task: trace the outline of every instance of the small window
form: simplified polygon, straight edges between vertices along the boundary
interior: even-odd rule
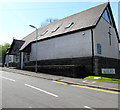
[[[97,52],[98,54],[102,54],[102,48],[101,44],[98,43],[97,46]]]
[[[42,32],[41,36],[42,36],[48,32],[48,30],[47,30],[43,32]]]
[[[74,22],[70,23],[64,28],[67,29],[65,28],[69,28],[75,23],[72,23]]]
[[[57,31],[60,27],[56,27],[51,31],[53,32]]]
[[[9,57],[9,61],[12,61],[12,59],[10,55]]]
[[[111,23],[110,20],[107,10],[105,10],[102,16],[102,17],[108,21],[110,23]]]

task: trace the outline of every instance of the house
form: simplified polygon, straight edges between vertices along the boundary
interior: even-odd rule
[[[21,58],[19,50],[25,41],[14,39],[13,40],[13,41],[10,47],[10,48],[7,49],[6,53],[6,57],[9,57],[7,58],[6,59],[6,64],[7,64],[9,60],[7,59],[12,59],[11,63],[13,64],[10,64],[14,67],[20,68],[21,66],[20,62]],[[10,55],[14,58],[9,58],[10,56]],[[9,65],[9,64],[8,63],[8,65]]]
[[[49,73],[52,73],[61,75],[77,77],[84,75],[92,75],[109,74],[113,74],[118,73],[119,69],[120,68],[118,62],[119,64],[119,38],[115,23],[112,12],[109,2],[91,8],[81,12],[65,18],[50,24],[41,27],[37,30],[31,33],[25,37],[23,39],[19,40],[14,39],[10,48],[9,54],[15,55],[16,59],[16,66],[21,69],[27,69],[33,71],[35,71],[35,66],[37,62],[37,71]],[[36,31],[38,31],[38,35],[36,40]]]
[[[3,67],[5,65],[7,67],[14,67],[14,60],[15,56],[14,55],[10,55],[9,53],[10,47],[8,47],[6,51],[5,58],[5,64],[4,62]]]

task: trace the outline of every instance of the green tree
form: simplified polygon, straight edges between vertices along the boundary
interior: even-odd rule
[[[5,56],[7,48],[11,46],[10,45],[9,43],[4,43],[6,44],[0,45],[0,63],[2,63],[3,64],[5,60]]]

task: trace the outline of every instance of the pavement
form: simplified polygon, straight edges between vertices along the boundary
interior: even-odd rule
[[[69,84],[79,85],[91,87],[96,88],[104,89],[109,90],[116,91],[120,92],[120,83],[103,82],[99,81],[88,80],[77,78],[73,78],[62,76],[53,75],[49,74],[41,73],[37,73],[29,71],[16,69],[14,68],[10,68],[4,67],[2,68],[0,67],[2,70],[3,71],[11,72],[20,74],[24,75],[28,75],[29,76],[41,78],[49,80],[57,81],[62,82]]]

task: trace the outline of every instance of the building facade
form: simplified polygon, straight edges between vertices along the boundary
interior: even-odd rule
[[[86,75],[91,75],[110,74],[114,74],[119,72],[119,68],[120,63],[119,58],[119,38],[115,24],[111,9],[109,3],[105,3],[76,14],[55,22],[42,27],[37,30],[38,31],[37,42],[36,41],[36,31],[33,32],[21,40],[14,40],[10,49],[9,55],[10,54],[14,54],[15,57],[19,59],[17,64],[19,64],[16,66],[22,69],[27,69],[33,71],[35,71],[35,66],[37,62],[37,70],[41,72],[51,73],[56,74],[68,76],[79,77]]]

